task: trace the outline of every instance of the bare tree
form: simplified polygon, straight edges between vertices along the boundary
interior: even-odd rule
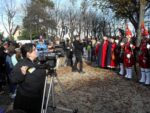
[[[99,8],[104,10],[108,9],[112,9],[115,14],[115,16],[119,18],[128,19],[133,25],[135,29],[135,31],[137,34],[138,39],[137,41],[137,45],[138,47],[141,41],[141,22],[143,21],[145,12],[150,9],[150,0],[104,0],[106,1],[102,0],[93,0],[94,6],[98,6]]]
[[[55,5],[54,14],[55,18],[54,16],[57,26],[56,31],[56,36],[58,36],[58,33],[59,25],[58,25],[60,20],[59,16],[60,12],[60,0],[57,0]]]
[[[139,21],[138,25],[139,23],[138,28],[137,34],[138,32],[137,37],[138,35],[137,42],[137,46],[139,46],[141,42],[141,28],[140,30],[142,22],[144,22],[144,20],[145,10],[150,9],[148,8],[150,8],[150,1],[144,0],[139,0],[140,5],[140,9],[139,14],[140,15],[139,17]],[[146,5],[148,4],[149,1],[149,6],[145,7],[147,6]],[[144,8],[146,7],[147,8],[146,9]]]
[[[3,5],[4,9],[4,13],[6,14],[2,14],[2,22],[5,29],[9,36],[10,40],[13,40],[12,33],[13,35],[14,24],[14,20],[17,10],[16,12],[15,1],[13,0],[9,0],[5,1],[5,0],[1,2],[5,5]]]
[[[81,4],[81,11],[82,15],[81,16],[83,24],[84,38],[86,34],[85,33],[87,29],[87,36],[88,34],[88,23],[87,19],[88,17],[88,13],[87,12],[89,4],[88,6],[88,0],[83,0]]]
[[[66,14],[67,13],[66,17],[67,15],[67,20],[66,20],[69,27],[69,29],[71,40],[73,40],[73,35],[75,34],[73,34],[75,30],[77,30],[78,16],[78,11],[76,5],[76,1],[70,0],[70,4],[71,3],[67,10]]]

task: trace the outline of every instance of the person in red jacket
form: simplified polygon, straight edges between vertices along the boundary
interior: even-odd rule
[[[107,67],[107,62],[106,64],[107,56],[107,52],[109,41],[108,43],[108,39],[105,35],[103,38],[102,48],[101,52],[101,56],[100,67],[105,68]]]
[[[140,52],[138,58],[140,68],[141,72],[141,77],[139,82],[145,84],[146,85],[150,85],[150,55],[148,51],[150,50],[150,46],[149,39],[148,35],[149,35],[147,31],[143,31],[142,36],[143,37],[141,41],[140,48]]]
[[[132,38],[132,34],[130,30],[129,30],[127,26],[126,30],[127,28],[126,34],[127,42],[125,43],[124,50],[124,64],[126,73],[125,78],[130,79],[132,79],[132,74],[133,76],[132,71],[134,69],[132,69],[135,62],[134,59],[134,55],[133,50],[135,47],[131,42]]]
[[[112,68],[116,68],[117,64],[116,59],[117,61],[116,57],[117,59],[116,54],[117,56],[116,52],[116,49],[117,45],[115,41],[115,37],[112,37],[111,40],[112,45],[111,46],[111,60],[110,67]]]

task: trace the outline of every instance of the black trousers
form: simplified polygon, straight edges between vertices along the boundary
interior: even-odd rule
[[[79,71],[83,71],[83,66],[82,55],[76,55],[76,61],[75,59],[74,69],[77,70],[78,68],[77,67],[78,62],[79,64]]]
[[[19,109],[25,111],[27,113],[40,113],[41,111],[42,98],[40,97],[28,97],[23,95],[18,92],[17,93],[14,103],[14,107],[13,105],[14,109]]]

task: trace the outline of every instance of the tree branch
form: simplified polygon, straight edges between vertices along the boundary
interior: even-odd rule
[[[7,33],[9,34],[8,30],[3,20],[3,14],[2,17],[2,23]]]
[[[145,9],[145,13],[150,7],[150,2],[148,2],[148,4],[146,8]]]

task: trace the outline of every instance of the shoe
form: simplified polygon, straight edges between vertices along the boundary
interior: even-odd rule
[[[78,70],[72,70],[72,72],[78,72]]]
[[[125,75],[125,78],[128,78],[128,75]]]
[[[136,81],[140,84],[143,84],[144,86],[144,82],[138,81]]]
[[[116,74],[119,75],[121,77],[123,77],[123,75],[119,73]]]
[[[149,87],[150,85],[150,84],[143,84],[144,86]]]
[[[125,80],[130,81],[132,79],[130,78],[125,78]]]
[[[78,72],[78,69],[72,69],[72,72]]]

